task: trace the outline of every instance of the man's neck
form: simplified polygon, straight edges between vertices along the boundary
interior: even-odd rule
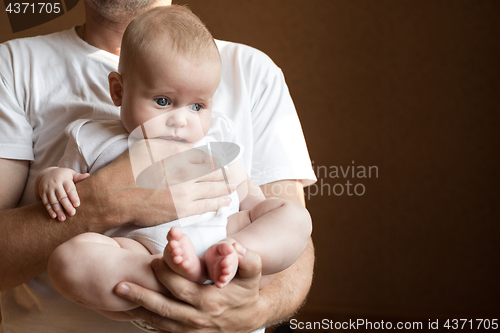
[[[171,0],[148,0],[145,5],[134,12],[129,10],[124,1],[121,8],[120,15],[112,15],[118,12],[104,14],[93,8],[89,1],[85,1],[86,24],[77,30],[79,36],[89,44],[116,55],[120,54],[121,41],[125,30],[129,23],[138,15],[148,10],[157,6],[165,6],[171,4]],[[133,0],[128,1],[133,3]]]
[[[79,36],[89,44],[98,48],[119,56],[122,37],[125,30],[130,21],[118,22],[113,22],[101,16],[85,3],[86,15],[86,21],[85,25],[79,28],[78,32]]]

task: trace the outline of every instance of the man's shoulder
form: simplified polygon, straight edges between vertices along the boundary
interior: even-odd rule
[[[36,48],[40,46],[40,45],[44,45],[56,43],[61,41],[67,39],[72,32],[73,27],[72,29],[65,30],[44,35],[29,37],[18,38],[7,41],[1,44],[2,45],[8,46],[11,48],[20,48],[18,47],[27,48]]]
[[[12,61],[24,59],[28,59],[33,57],[40,58],[47,56],[51,57],[54,55],[61,54],[61,50],[63,47],[67,49],[69,48],[71,37],[71,29],[40,36],[28,37],[13,39],[0,44],[0,52],[2,60],[6,60],[6,57],[10,57]]]
[[[276,66],[272,59],[268,55],[262,51],[258,49],[248,45],[229,41],[215,40],[221,56],[223,62],[225,61],[229,61],[233,63],[237,62],[246,65],[250,63],[268,66]]]

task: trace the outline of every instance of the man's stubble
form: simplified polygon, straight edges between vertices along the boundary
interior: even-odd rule
[[[157,6],[167,5],[171,4],[171,0],[86,0],[86,4],[91,7],[94,11],[98,13],[104,18],[110,21],[117,22],[127,22],[146,11]]]

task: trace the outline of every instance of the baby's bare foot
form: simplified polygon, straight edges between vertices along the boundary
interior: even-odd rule
[[[238,265],[238,256],[232,245],[227,242],[221,242],[211,246],[206,252],[205,255],[206,265],[209,279],[213,281],[218,288],[222,288],[233,279],[237,271]]]
[[[164,252],[164,259],[168,266],[175,272],[193,282],[203,283],[206,279],[204,269],[199,257],[196,255],[193,244],[187,235],[183,234],[179,228],[173,226],[167,235],[168,244],[167,245]]]

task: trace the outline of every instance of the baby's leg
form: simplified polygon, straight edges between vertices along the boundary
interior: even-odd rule
[[[285,269],[293,263],[300,255],[306,246],[308,242],[311,231],[311,223],[309,213],[299,204],[291,201],[275,198],[269,198],[254,206],[250,211],[242,211],[231,216],[228,220],[228,224],[227,228],[229,237],[223,241],[232,243],[236,241],[245,247],[259,254],[262,260],[262,274],[267,275],[274,274]]]
[[[172,227],[167,235],[168,244],[167,245],[164,252],[164,259],[167,264],[173,271],[191,281],[201,283],[205,282],[206,278],[205,265],[197,255],[193,245],[189,237],[183,233],[178,227]]]
[[[137,304],[120,297],[114,293],[115,286],[121,281],[129,281],[159,292],[166,292],[165,288],[158,282],[150,265],[151,261],[155,258],[161,257],[161,255],[152,255],[138,242],[125,238],[112,238],[95,233],[86,233],[75,237],[56,248],[50,256],[48,266],[49,276],[58,290],[66,297],[78,303],[94,309],[109,311],[125,311],[137,307]]]

